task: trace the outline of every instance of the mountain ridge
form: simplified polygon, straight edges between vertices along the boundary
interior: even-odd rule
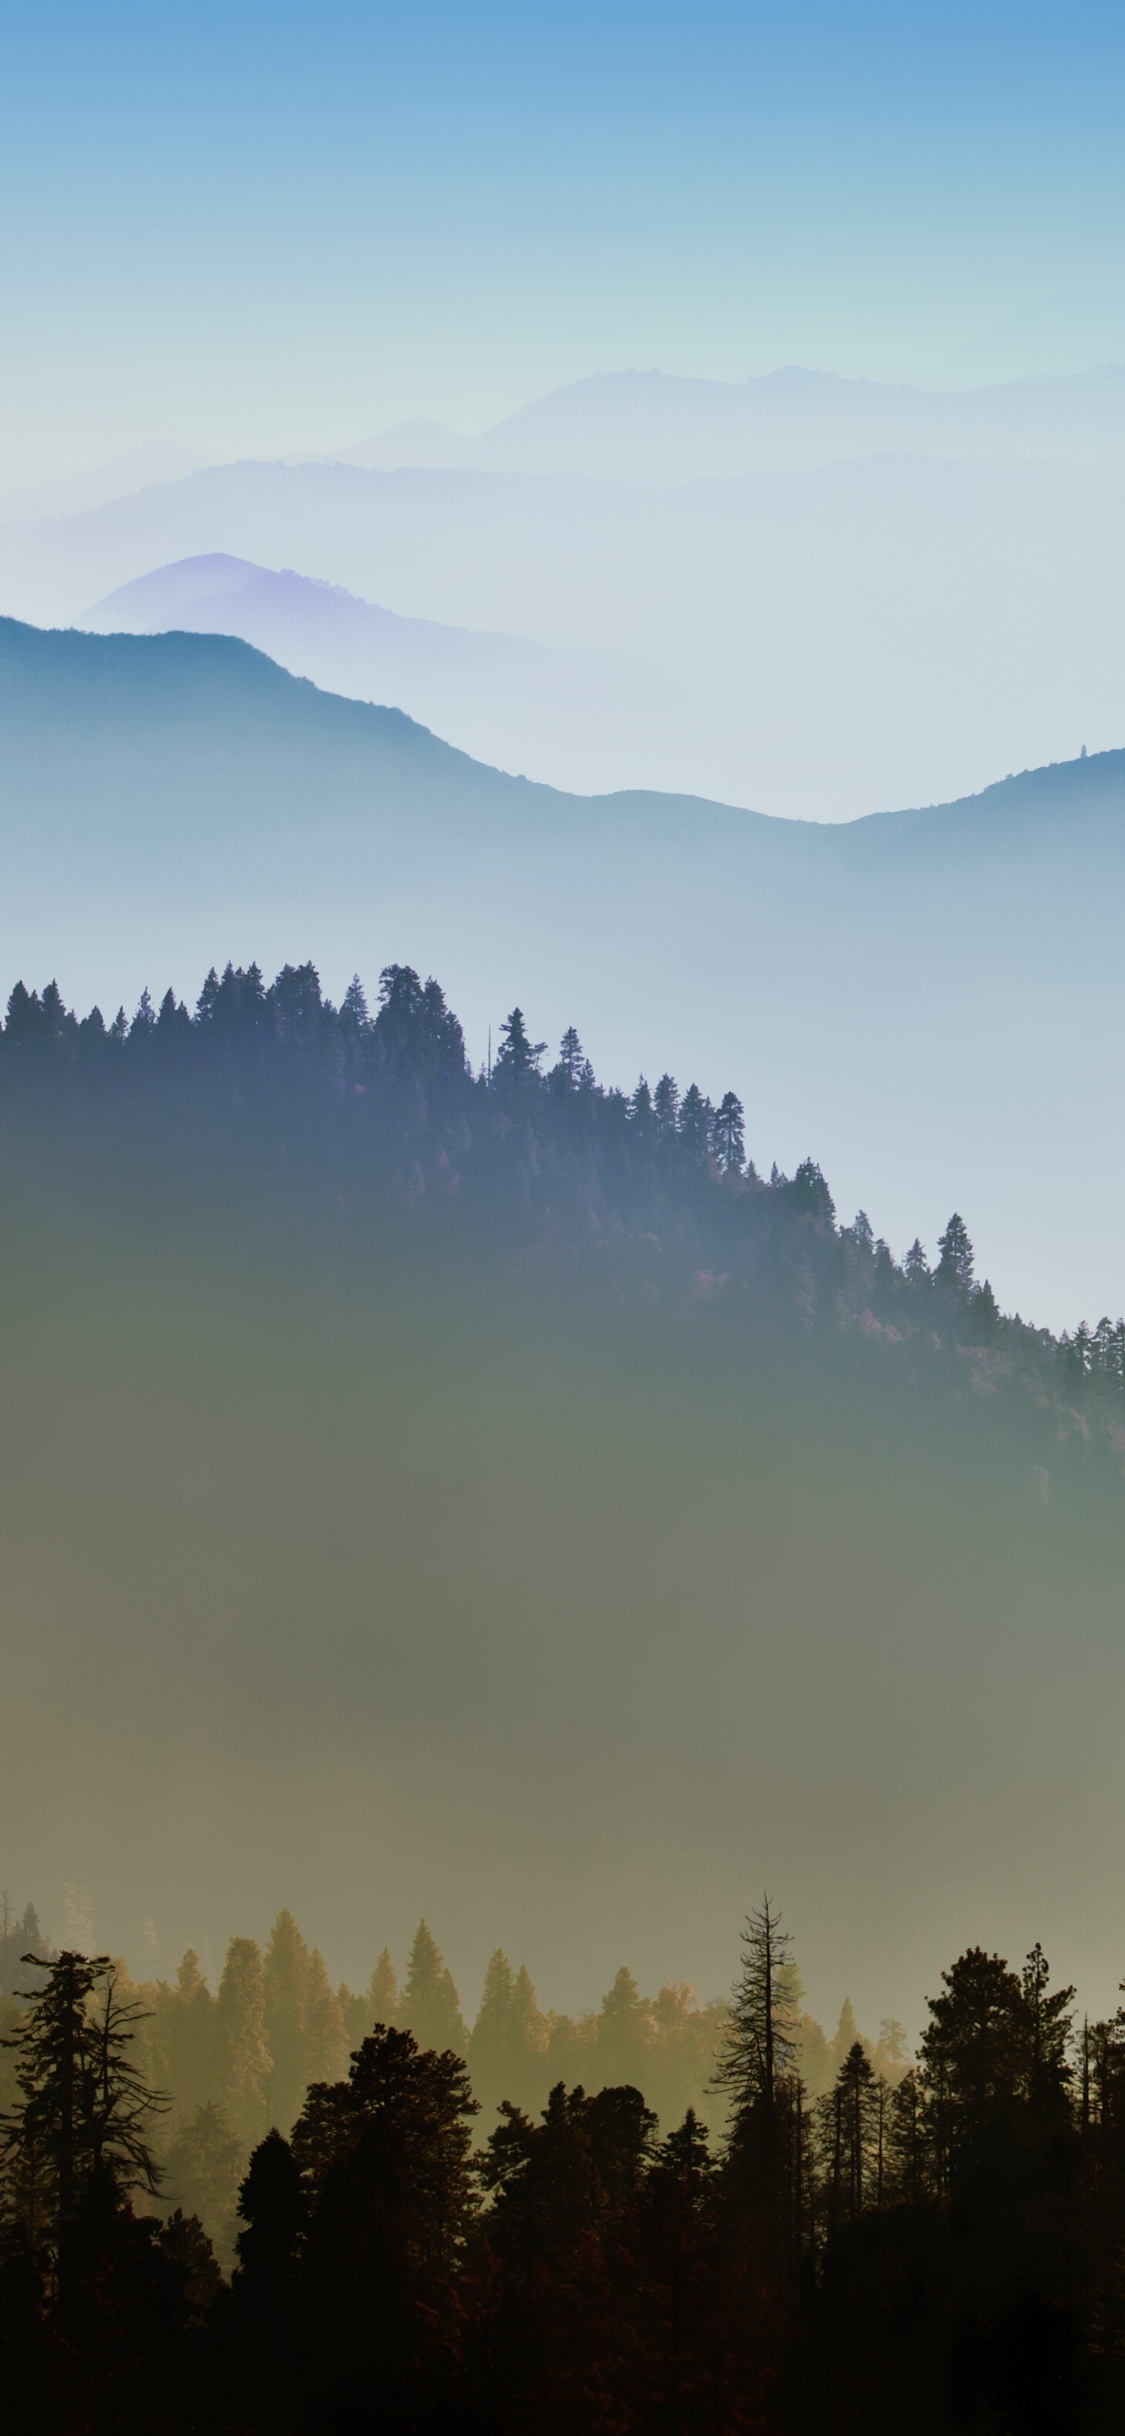
[[[983,1273],[1006,1275],[1013,1306],[1059,1324],[1123,1306],[1117,1213],[1125,1172],[1105,1109],[1116,1101],[1125,1006],[1115,959],[1091,951],[1091,909],[1114,904],[1125,887],[1125,754],[1120,750],[1000,779],[980,794],[840,824],[799,821],[687,794],[636,789],[579,797],[477,762],[397,711],[326,693],[238,640],[196,635],[106,637],[34,629],[0,624],[0,988],[57,977],[70,1003],[191,985],[215,955],[281,966],[313,956],[331,995],[393,960],[442,977],[478,1062],[506,1008],[521,1003],[537,1037],[556,1041],[582,1006],[595,1070],[629,1078],[648,1060],[711,1093],[735,1085],[752,1114],[755,1156],[790,1173],[813,1145],[845,1209],[870,1196],[874,1225],[896,1246],[939,1228],[955,1198],[976,1240]],[[1068,1158],[1044,1157],[1049,1141],[1071,1145]]]

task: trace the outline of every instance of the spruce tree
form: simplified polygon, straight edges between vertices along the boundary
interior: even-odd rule
[[[314,2082],[337,2080],[346,2071],[349,2049],[342,2011],[336,1992],[332,1989],[321,1953],[314,1947],[308,1958],[303,2017],[300,2075],[302,2100],[306,2088]]]
[[[266,2127],[272,2063],[265,2029],[265,1990],[262,1957],[256,1941],[234,1937],[229,1941],[218,1993],[216,2019],[217,2075],[221,2101],[236,2135],[249,2147]]]
[[[939,1261],[933,1277],[936,1285],[961,1298],[967,1298],[973,1287],[973,1247],[964,1222],[959,1213],[953,1212],[939,1240]]]
[[[467,2038],[456,1988],[424,1918],[420,1923],[412,1945],[400,2008],[400,2022],[413,2033],[421,2048],[465,2054]]]
[[[309,1987],[309,1952],[291,1913],[284,1909],[274,1922],[263,1960],[263,2030],[270,2057],[268,2103],[271,2120],[287,2133],[301,2108],[309,2076],[305,2070],[304,2043]]]
[[[45,1972],[42,1983],[19,1991],[27,2007],[7,2043],[15,2049],[18,2101],[0,2121],[10,2203],[32,2242],[46,2232],[59,2244],[96,2183],[115,2198],[136,2188],[155,2193],[161,2175],[149,2140],[154,2120],[168,2106],[163,2094],[147,2085],[130,2055],[142,2017],[140,2008],[119,1996],[115,1968],[109,1958],[65,1951],[48,1964],[29,1953],[24,1962]]]
[[[741,1174],[745,1154],[743,1107],[735,1092],[727,1090],[713,1117],[711,1131],[711,1146],[719,1166],[725,1175]]]

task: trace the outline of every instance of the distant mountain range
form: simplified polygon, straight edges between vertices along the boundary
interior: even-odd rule
[[[587,791],[634,783],[754,802],[772,811],[832,819],[907,800],[960,796],[992,773],[1115,744],[1125,617],[1125,465],[992,467],[886,455],[797,474],[764,474],[673,487],[473,471],[368,472],[338,465],[212,467],[77,516],[0,527],[0,605],[43,623],[73,623],[116,589],[183,559],[217,554],[317,578],[405,618],[514,638],[572,656],[563,694],[574,717],[539,710],[530,684],[510,739],[494,746],[497,725],[460,729],[467,744],[535,777]],[[325,653],[337,650],[338,624],[320,601]],[[334,658],[315,663],[337,685],[354,679]],[[606,686],[595,664],[609,654],[621,672]]]
[[[481,766],[400,714],[321,693],[237,640],[177,634],[153,638],[46,633],[5,620],[0,625],[0,827],[4,856],[0,974],[39,985],[56,972],[69,1001],[82,1004],[126,987],[189,988],[216,953],[280,964],[312,952],[337,995],[357,966],[370,984],[391,959],[437,973],[467,1022],[473,1055],[516,1000],[542,1039],[579,1020],[598,1073],[631,1086],[643,1056],[717,1093],[733,1081],[747,1104],[749,1147],[761,1167],[820,1157],[843,1211],[870,1194],[872,1220],[900,1250],[918,1230],[930,1244],[956,1201],[1004,1305],[1057,1324],[1125,1303],[1118,1211],[1125,1176],[1112,1112],[1119,1094],[1124,1003],[1111,919],[1125,876],[1125,752],[1108,753],[1014,777],[969,800],[831,827],[779,821],[694,797],[632,792],[596,799],[569,796]]]
[[[88,612],[82,623],[98,632],[158,633],[170,630],[237,635],[270,655],[288,670],[345,695],[395,706],[479,758],[516,771],[538,766],[545,755],[555,768],[572,758],[583,772],[620,737],[623,711],[637,715],[638,674],[627,663],[607,653],[554,651],[516,637],[398,616],[338,587],[287,570],[275,571],[218,552],[166,566],[117,589]]]
[[[483,471],[674,483],[712,476],[804,471],[838,460],[891,452],[1011,465],[1031,461],[1068,464],[1125,460],[1125,365],[1111,362],[1079,375],[1017,380],[986,388],[934,390],[851,379],[791,365],[739,383],[677,377],[654,371],[625,371],[581,380],[538,399],[472,440],[426,419],[408,422],[340,452],[341,460],[370,469],[458,467]]]

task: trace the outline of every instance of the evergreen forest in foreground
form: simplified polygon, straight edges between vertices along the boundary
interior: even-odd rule
[[[0,2262],[0,2372],[12,2418],[61,2435],[83,2430],[386,2431],[680,2431],[797,2436],[816,2430],[1059,2436],[1118,2428],[1125,2403],[1125,2330],[1119,2276],[1125,2229],[1125,2017],[1079,2023],[1073,1987],[1055,1987],[1039,1945],[1019,1969],[974,1946],[944,1972],[914,2059],[852,2039],[816,2095],[804,2079],[792,1940],[767,1897],[746,1922],[740,1971],[716,2039],[704,2121],[694,2106],[665,2128],[638,2084],[601,2078],[627,2051],[627,1993],[614,1989],[586,2051],[587,2081],[557,2079],[538,2109],[506,2096],[488,2128],[460,2045],[427,2046],[408,2028],[378,2017],[364,2028],[346,2065],[310,2085],[288,2134],[273,2124],[253,2148],[237,2189],[229,2276],[197,2210],[173,2202],[192,2139],[217,2176],[230,2134],[210,2104],[161,2161],[155,2141],[171,2101],[146,2075],[207,1999],[185,1963],[176,2033],[164,1989],[153,2019],[108,1957],[26,1952],[21,1990],[8,2014]],[[298,2060],[283,2050],[311,1959],[285,1914],[254,1977],[246,1941],[231,1949],[215,2015],[231,2085],[270,2075],[264,2025],[272,2004],[278,2086]],[[504,2044],[518,2048],[520,1995],[495,1957],[473,2040],[502,2085]],[[411,1955],[411,1978],[438,2014],[456,2001],[424,1928]],[[385,1955],[368,1995],[394,1996]]]

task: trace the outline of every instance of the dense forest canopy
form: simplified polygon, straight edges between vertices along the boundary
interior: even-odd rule
[[[1125,1388],[1125,1320],[1104,1317],[1060,1338],[1001,1312],[990,1280],[976,1280],[972,1244],[963,1217],[954,1211],[930,1261],[917,1237],[899,1261],[863,1212],[840,1224],[827,1181],[811,1156],[792,1175],[761,1175],[747,1150],[745,1108],[733,1088],[713,1100],[667,1073],[626,1093],[598,1082],[574,1027],[566,1029],[552,1064],[517,1006],[498,1028],[495,1056],[474,1074],[459,1023],[437,982],[399,965],[383,970],[374,1017],[357,975],[338,1009],[324,997],[314,965],[286,966],[268,987],[258,966],[208,973],[193,1013],[168,990],[157,1008],[146,990],[131,1020],[122,1008],[108,1025],[97,1007],[79,1021],[52,982],[40,994],[17,982],[8,1001],[0,1074],[10,1113],[59,1098],[97,1113],[112,1150],[120,1122],[200,1121],[211,1120],[213,1143],[266,1153],[260,1184],[263,1206],[275,1193],[284,1161],[286,1198],[310,1212],[331,1193],[342,1220],[385,1230],[391,1215],[414,1210],[413,1226],[451,1244],[490,1228],[501,1261],[567,1267],[609,1250],[614,1293],[723,1299],[725,1320],[748,1297],[756,1319],[879,1338],[892,1362],[967,1355],[975,1388],[1014,1388],[1109,1414]]]
[[[374,2425],[416,2436],[491,2428],[596,2436],[666,2428],[687,2436],[811,2436],[816,2429],[930,2436],[1079,2436],[1119,2425],[1125,2378],[1119,2299],[1125,2013],[1092,2022],[1036,1942],[1020,1967],[975,1944],[943,1971],[914,2056],[893,2021],[874,2051],[845,2005],[833,2044],[810,2054],[792,1934],[768,1895],[748,1915],[729,2003],[698,2024],[703,2102],[662,2123],[648,2099],[683,2042],[685,2007],[646,2008],[623,1971],[591,2023],[562,2025],[539,2015],[526,1975],[494,1953],[471,2035],[426,1922],[416,1931],[401,1992],[385,1950],[362,1997],[334,1991],[287,1911],[277,1917],[267,1948],[232,1939],[216,1996],[189,1952],[174,1984],[139,1990],[109,1955],[30,1947],[5,2012],[0,2128],[0,2372],[11,2404],[47,2430],[329,2431]]]

